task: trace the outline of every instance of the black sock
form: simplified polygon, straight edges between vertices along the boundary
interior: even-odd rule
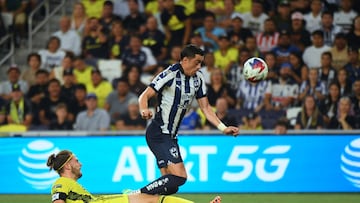
[[[183,185],[186,181],[186,178],[181,177],[170,174],[167,174],[150,183],[144,187],[140,189],[141,193],[152,194],[164,194],[168,195],[173,194],[176,192],[177,192],[179,186]]]

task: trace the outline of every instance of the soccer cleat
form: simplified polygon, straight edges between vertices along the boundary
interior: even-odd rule
[[[216,196],[212,201],[209,202],[211,203],[221,203],[221,197],[220,196]]]

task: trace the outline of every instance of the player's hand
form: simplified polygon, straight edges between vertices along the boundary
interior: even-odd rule
[[[239,129],[238,127],[230,126],[226,128],[223,132],[224,134],[236,136],[239,134]]]
[[[141,110],[141,112],[140,112],[143,119],[151,119],[153,115],[152,111],[148,109],[143,109],[145,110]]]

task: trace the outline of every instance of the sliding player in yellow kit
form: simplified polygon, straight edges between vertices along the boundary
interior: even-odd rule
[[[125,194],[112,195],[108,195],[94,196],[81,186],[77,181],[82,175],[81,168],[82,165],[74,154],[70,151],[66,150],[63,150],[56,154],[57,155],[53,154],[48,158],[47,165],[51,170],[55,170],[60,176],[55,182],[52,187],[51,194],[53,203],[193,203],[192,201],[172,196],[140,194],[133,194],[129,195]],[[221,203],[221,199],[218,195],[209,203]]]

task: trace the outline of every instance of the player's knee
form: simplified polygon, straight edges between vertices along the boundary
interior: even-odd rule
[[[172,175],[174,180],[178,186],[180,186],[184,184],[185,184],[185,183],[187,179],[187,178],[174,175]]]

